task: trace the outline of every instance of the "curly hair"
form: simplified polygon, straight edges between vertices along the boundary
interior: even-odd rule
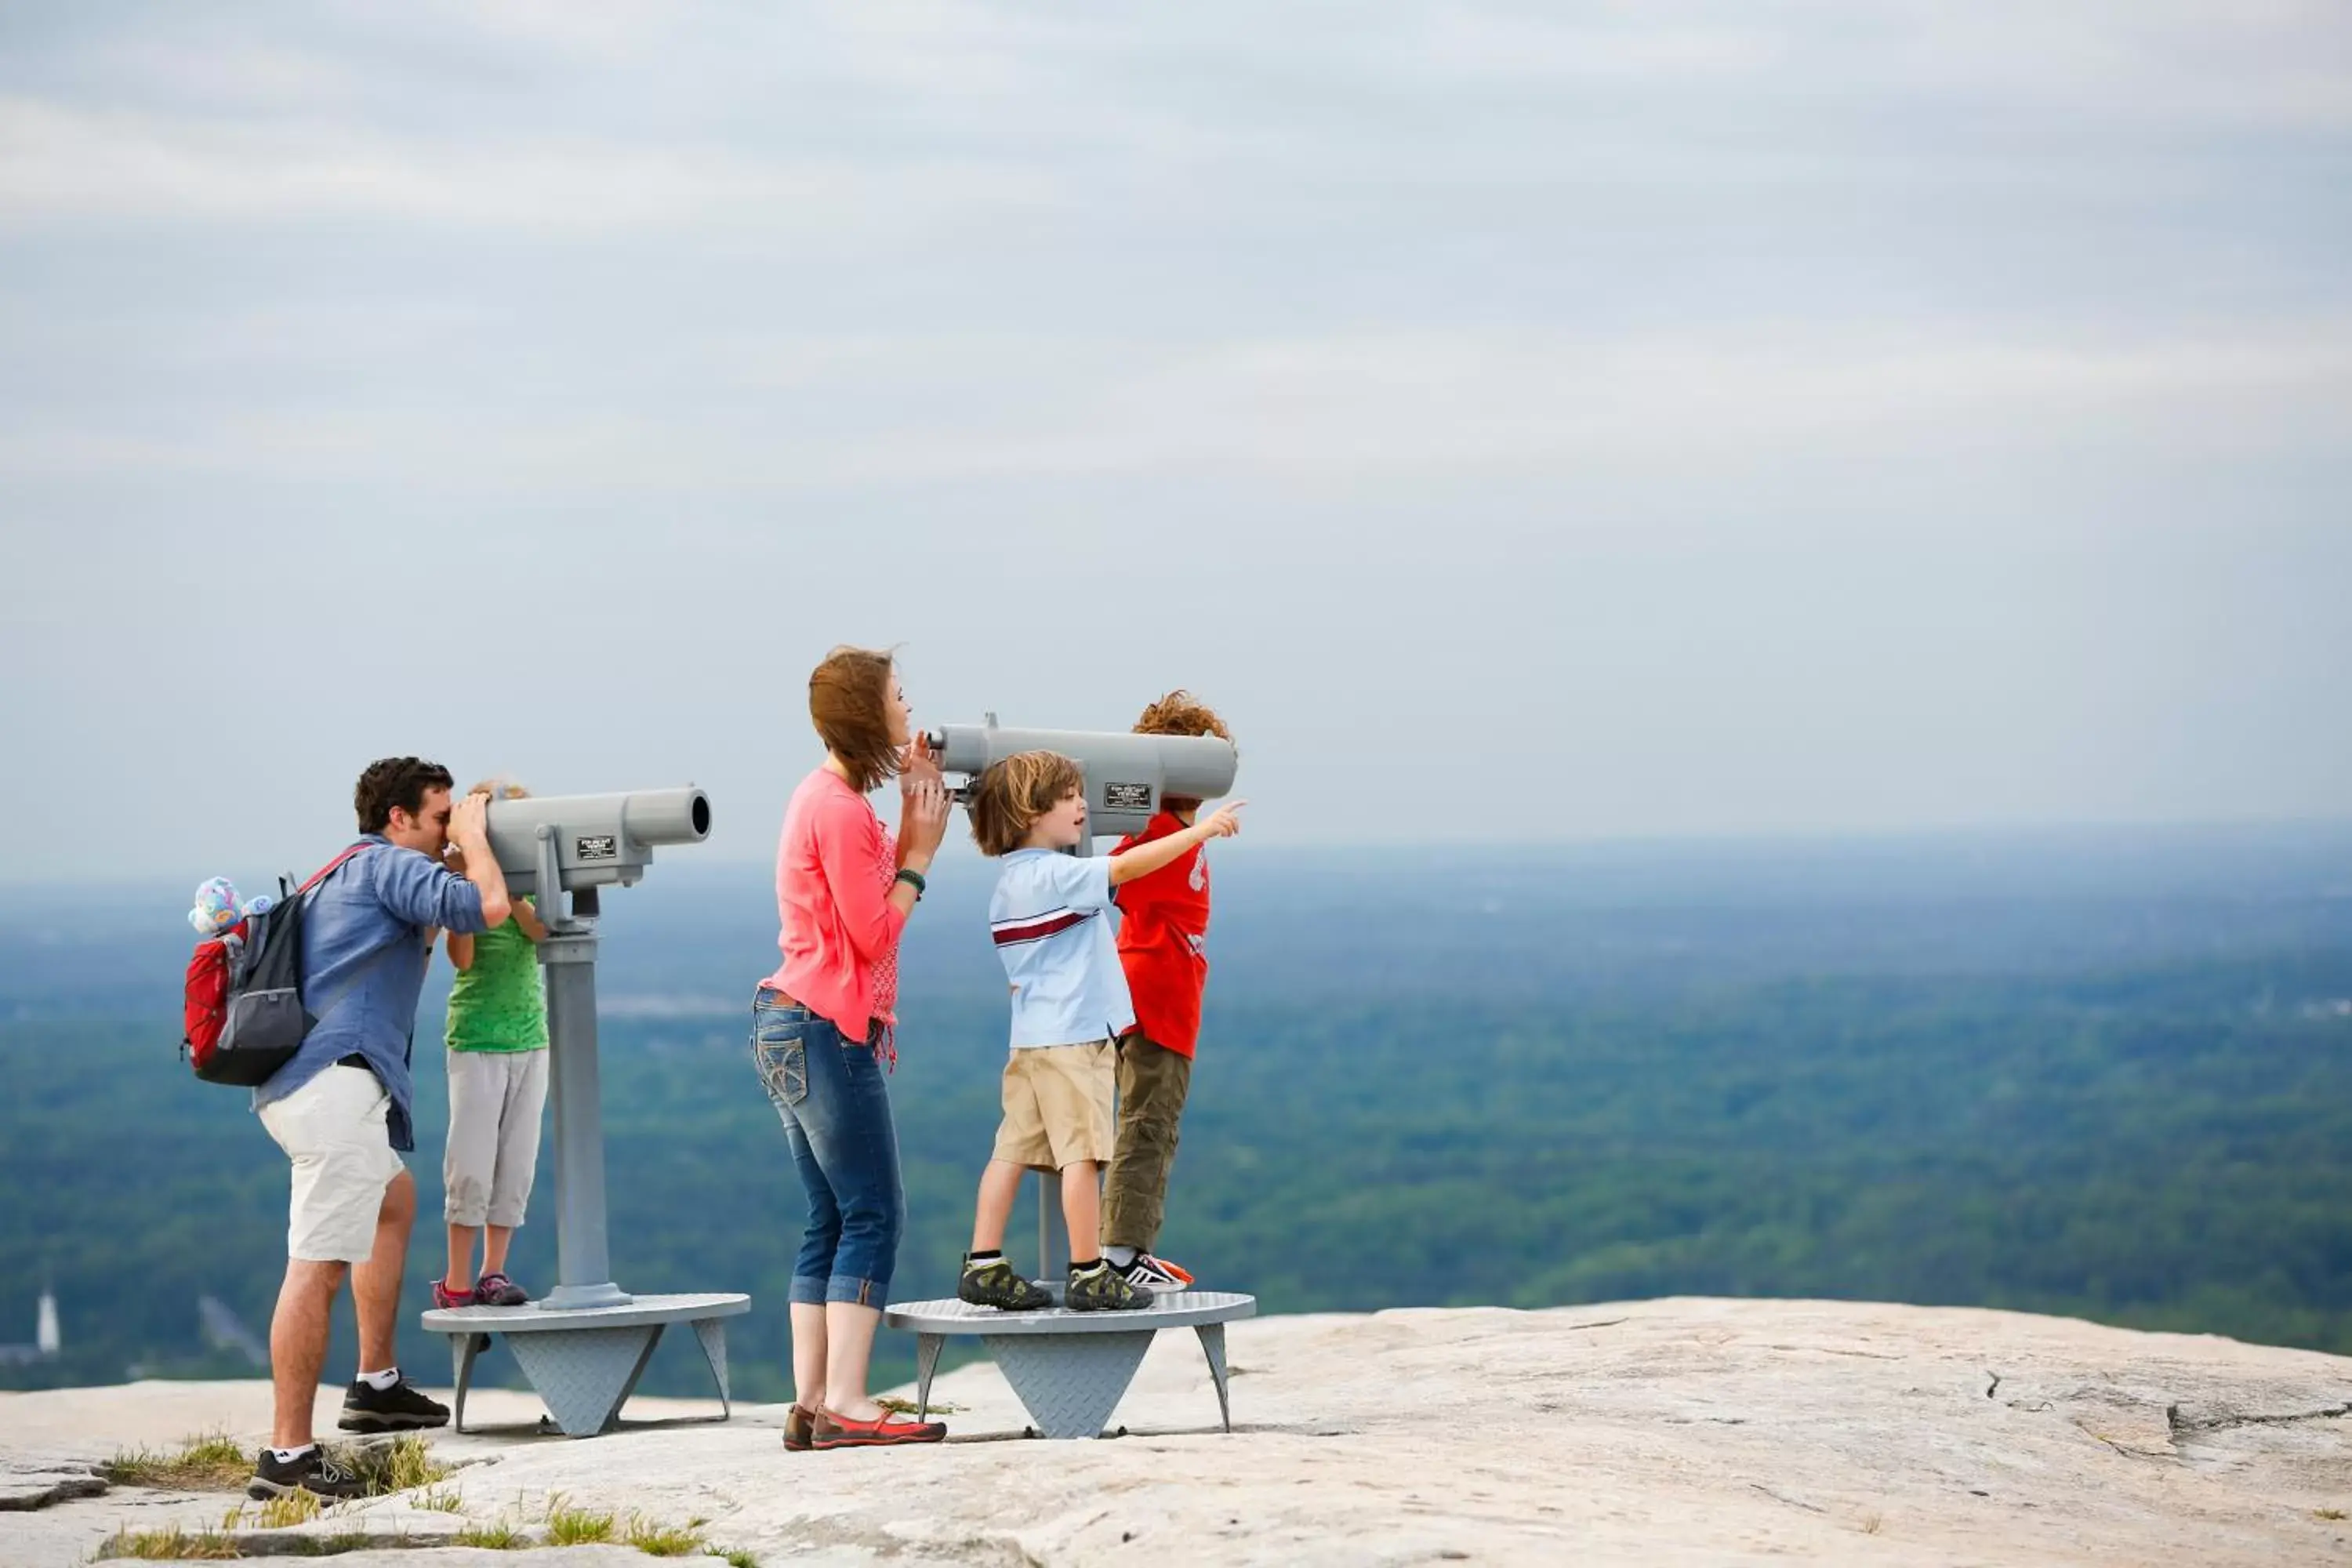
[[[382,833],[389,825],[393,810],[404,810],[414,816],[421,814],[425,795],[435,788],[447,790],[453,786],[453,776],[445,766],[412,756],[382,759],[369,765],[360,777],[355,789],[354,804],[359,831],[363,835]]]
[[[1216,712],[1182,689],[1174,689],[1147,706],[1132,728],[1134,733],[1181,736],[1212,735],[1230,742],[1233,738],[1227,726]]]
[[[1146,707],[1132,728],[1139,734],[1181,736],[1213,736],[1231,742],[1231,731],[1219,715],[1183,689],[1173,689]],[[1161,810],[1181,814],[1197,811],[1202,803],[1196,798],[1167,795],[1160,802]]]
[[[1084,772],[1075,761],[1059,753],[1040,750],[1012,754],[989,766],[981,773],[966,805],[972,836],[982,854],[995,858],[1020,848],[1035,821],[1072,793],[1084,791]]]
[[[845,764],[852,787],[866,794],[902,771],[901,749],[892,742],[889,707],[893,654],[845,646],[834,648],[811,674],[809,701],[813,724],[826,748]]]

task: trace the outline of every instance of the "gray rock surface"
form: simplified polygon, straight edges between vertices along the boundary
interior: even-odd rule
[[[0,1512],[28,1511],[75,1499],[102,1496],[108,1489],[107,1482],[92,1473],[88,1466],[38,1458],[15,1459],[0,1454]]]
[[[683,1525],[768,1563],[1717,1563],[1777,1558],[1873,1563],[2267,1563],[2352,1561],[2352,1359],[2209,1338],[2142,1333],[2021,1314],[1853,1303],[1677,1300],[1528,1313],[1486,1309],[1255,1320],[1232,1329],[1235,1435],[1220,1434],[1206,1370],[1190,1332],[1162,1334],[1116,1418],[1129,1435],[1110,1442],[1024,1441],[1020,1410],[985,1361],[941,1374],[934,1396],[956,1404],[950,1443],[932,1449],[787,1455],[779,1447],[782,1407],[751,1407],[731,1423],[647,1425],[583,1442],[530,1436],[527,1397],[488,1395],[480,1415],[511,1429],[436,1439],[443,1457],[469,1463],[440,1489],[461,1504],[456,1515],[394,1498],[343,1509],[299,1531],[413,1542],[341,1558],[350,1563],[645,1563],[625,1548],[479,1553],[426,1542],[500,1517],[536,1533],[550,1498]],[[257,1436],[268,1410],[261,1384],[207,1384],[194,1396],[158,1386],[0,1396],[0,1453],[20,1467],[58,1466],[217,1426]],[[0,1568],[83,1559],[121,1524],[217,1524],[229,1500],[118,1489],[0,1521]],[[633,1413],[674,1418],[709,1408],[691,1402],[633,1405]]]

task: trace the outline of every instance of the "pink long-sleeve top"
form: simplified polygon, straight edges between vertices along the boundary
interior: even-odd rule
[[[897,874],[896,841],[866,800],[840,775],[820,767],[798,785],[787,806],[780,841],[776,871],[782,965],[764,983],[836,1025],[845,1041],[864,1041],[871,1022],[893,1026],[898,977],[897,952],[906,917],[887,900]]]

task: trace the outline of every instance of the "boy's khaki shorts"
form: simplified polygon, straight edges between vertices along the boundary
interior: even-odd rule
[[[1108,1040],[1065,1046],[1013,1049],[1002,1080],[1003,1120],[995,1140],[993,1159],[1031,1168],[1055,1170],[1080,1162],[1108,1163],[1115,1152],[1113,1109],[1116,1081],[1114,1046]]]

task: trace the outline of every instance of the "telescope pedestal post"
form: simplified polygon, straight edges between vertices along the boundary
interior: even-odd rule
[[[553,1120],[559,1264],[557,1286],[538,1305],[552,1310],[625,1305],[632,1300],[612,1281],[607,1233],[594,981],[596,894],[593,889],[574,892],[571,920],[550,922],[551,933],[540,945],[539,957],[544,966],[551,1051],[550,1076]]]

